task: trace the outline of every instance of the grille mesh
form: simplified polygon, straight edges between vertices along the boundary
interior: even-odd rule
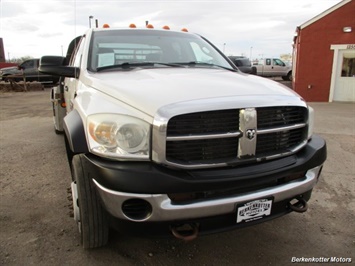
[[[229,132],[234,132],[238,131],[239,127],[239,109],[232,109],[230,110],[211,111],[205,112],[200,112],[181,115],[176,116],[169,120],[168,127],[167,136],[173,136],[201,134],[215,134]]]
[[[302,128],[298,129],[271,133],[268,134],[258,135],[257,140],[256,156],[263,156],[272,155],[272,153],[276,153],[285,152],[289,151],[292,147],[296,146],[302,142],[304,134],[304,130],[305,129]]]
[[[183,141],[171,141],[167,142],[167,160],[172,161],[183,163],[205,163],[212,160],[219,160],[223,159],[228,160],[235,158],[237,156],[238,140],[237,138],[226,138],[222,139],[215,139]]]
[[[306,122],[306,109],[298,107],[291,106],[289,107],[275,107],[257,108],[257,121],[258,129],[262,129],[276,127],[291,125]]]

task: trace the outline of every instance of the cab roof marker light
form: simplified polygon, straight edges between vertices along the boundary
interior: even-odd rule
[[[104,25],[103,23],[103,28],[110,28],[109,24],[105,23]]]
[[[132,22],[129,26],[129,28],[136,28],[136,25],[133,23]]]
[[[169,30],[170,30],[170,27],[166,25],[162,27],[164,28],[162,29]]]
[[[153,29],[154,29],[154,26],[151,24],[147,24],[146,28]]]
[[[185,32],[189,32],[188,31],[186,28],[182,28],[181,31]]]

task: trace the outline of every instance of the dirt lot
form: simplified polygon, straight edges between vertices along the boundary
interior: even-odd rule
[[[355,255],[355,178],[355,105],[342,103],[318,103],[310,104],[316,109],[316,124],[315,131],[327,140],[328,148],[328,157],[321,180],[314,190],[308,212],[301,214],[293,213],[278,219],[252,227],[225,233],[201,237],[187,243],[174,239],[152,239],[123,236],[113,232],[109,244],[104,248],[86,251],[79,244],[79,237],[73,218],[69,217],[67,191],[70,181],[70,174],[66,162],[62,136],[54,134],[48,90],[41,91],[8,93],[0,93],[0,184],[1,188],[0,209],[0,265],[198,265],[287,265],[297,258],[350,258],[354,265]]]

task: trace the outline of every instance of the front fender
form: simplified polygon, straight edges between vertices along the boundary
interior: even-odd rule
[[[89,152],[87,144],[85,131],[83,123],[81,118],[79,114],[76,110],[72,110],[66,117],[65,115],[63,127],[66,135],[69,147],[72,153],[76,154],[81,153],[85,153]]]

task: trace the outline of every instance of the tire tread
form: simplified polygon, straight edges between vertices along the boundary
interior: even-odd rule
[[[77,183],[81,221],[81,238],[84,249],[102,247],[108,242],[108,219],[107,214],[100,201],[100,199],[91,177],[84,167],[82,161],[81,154],[73,156],[73,165],[75,176],[75,180]]]

